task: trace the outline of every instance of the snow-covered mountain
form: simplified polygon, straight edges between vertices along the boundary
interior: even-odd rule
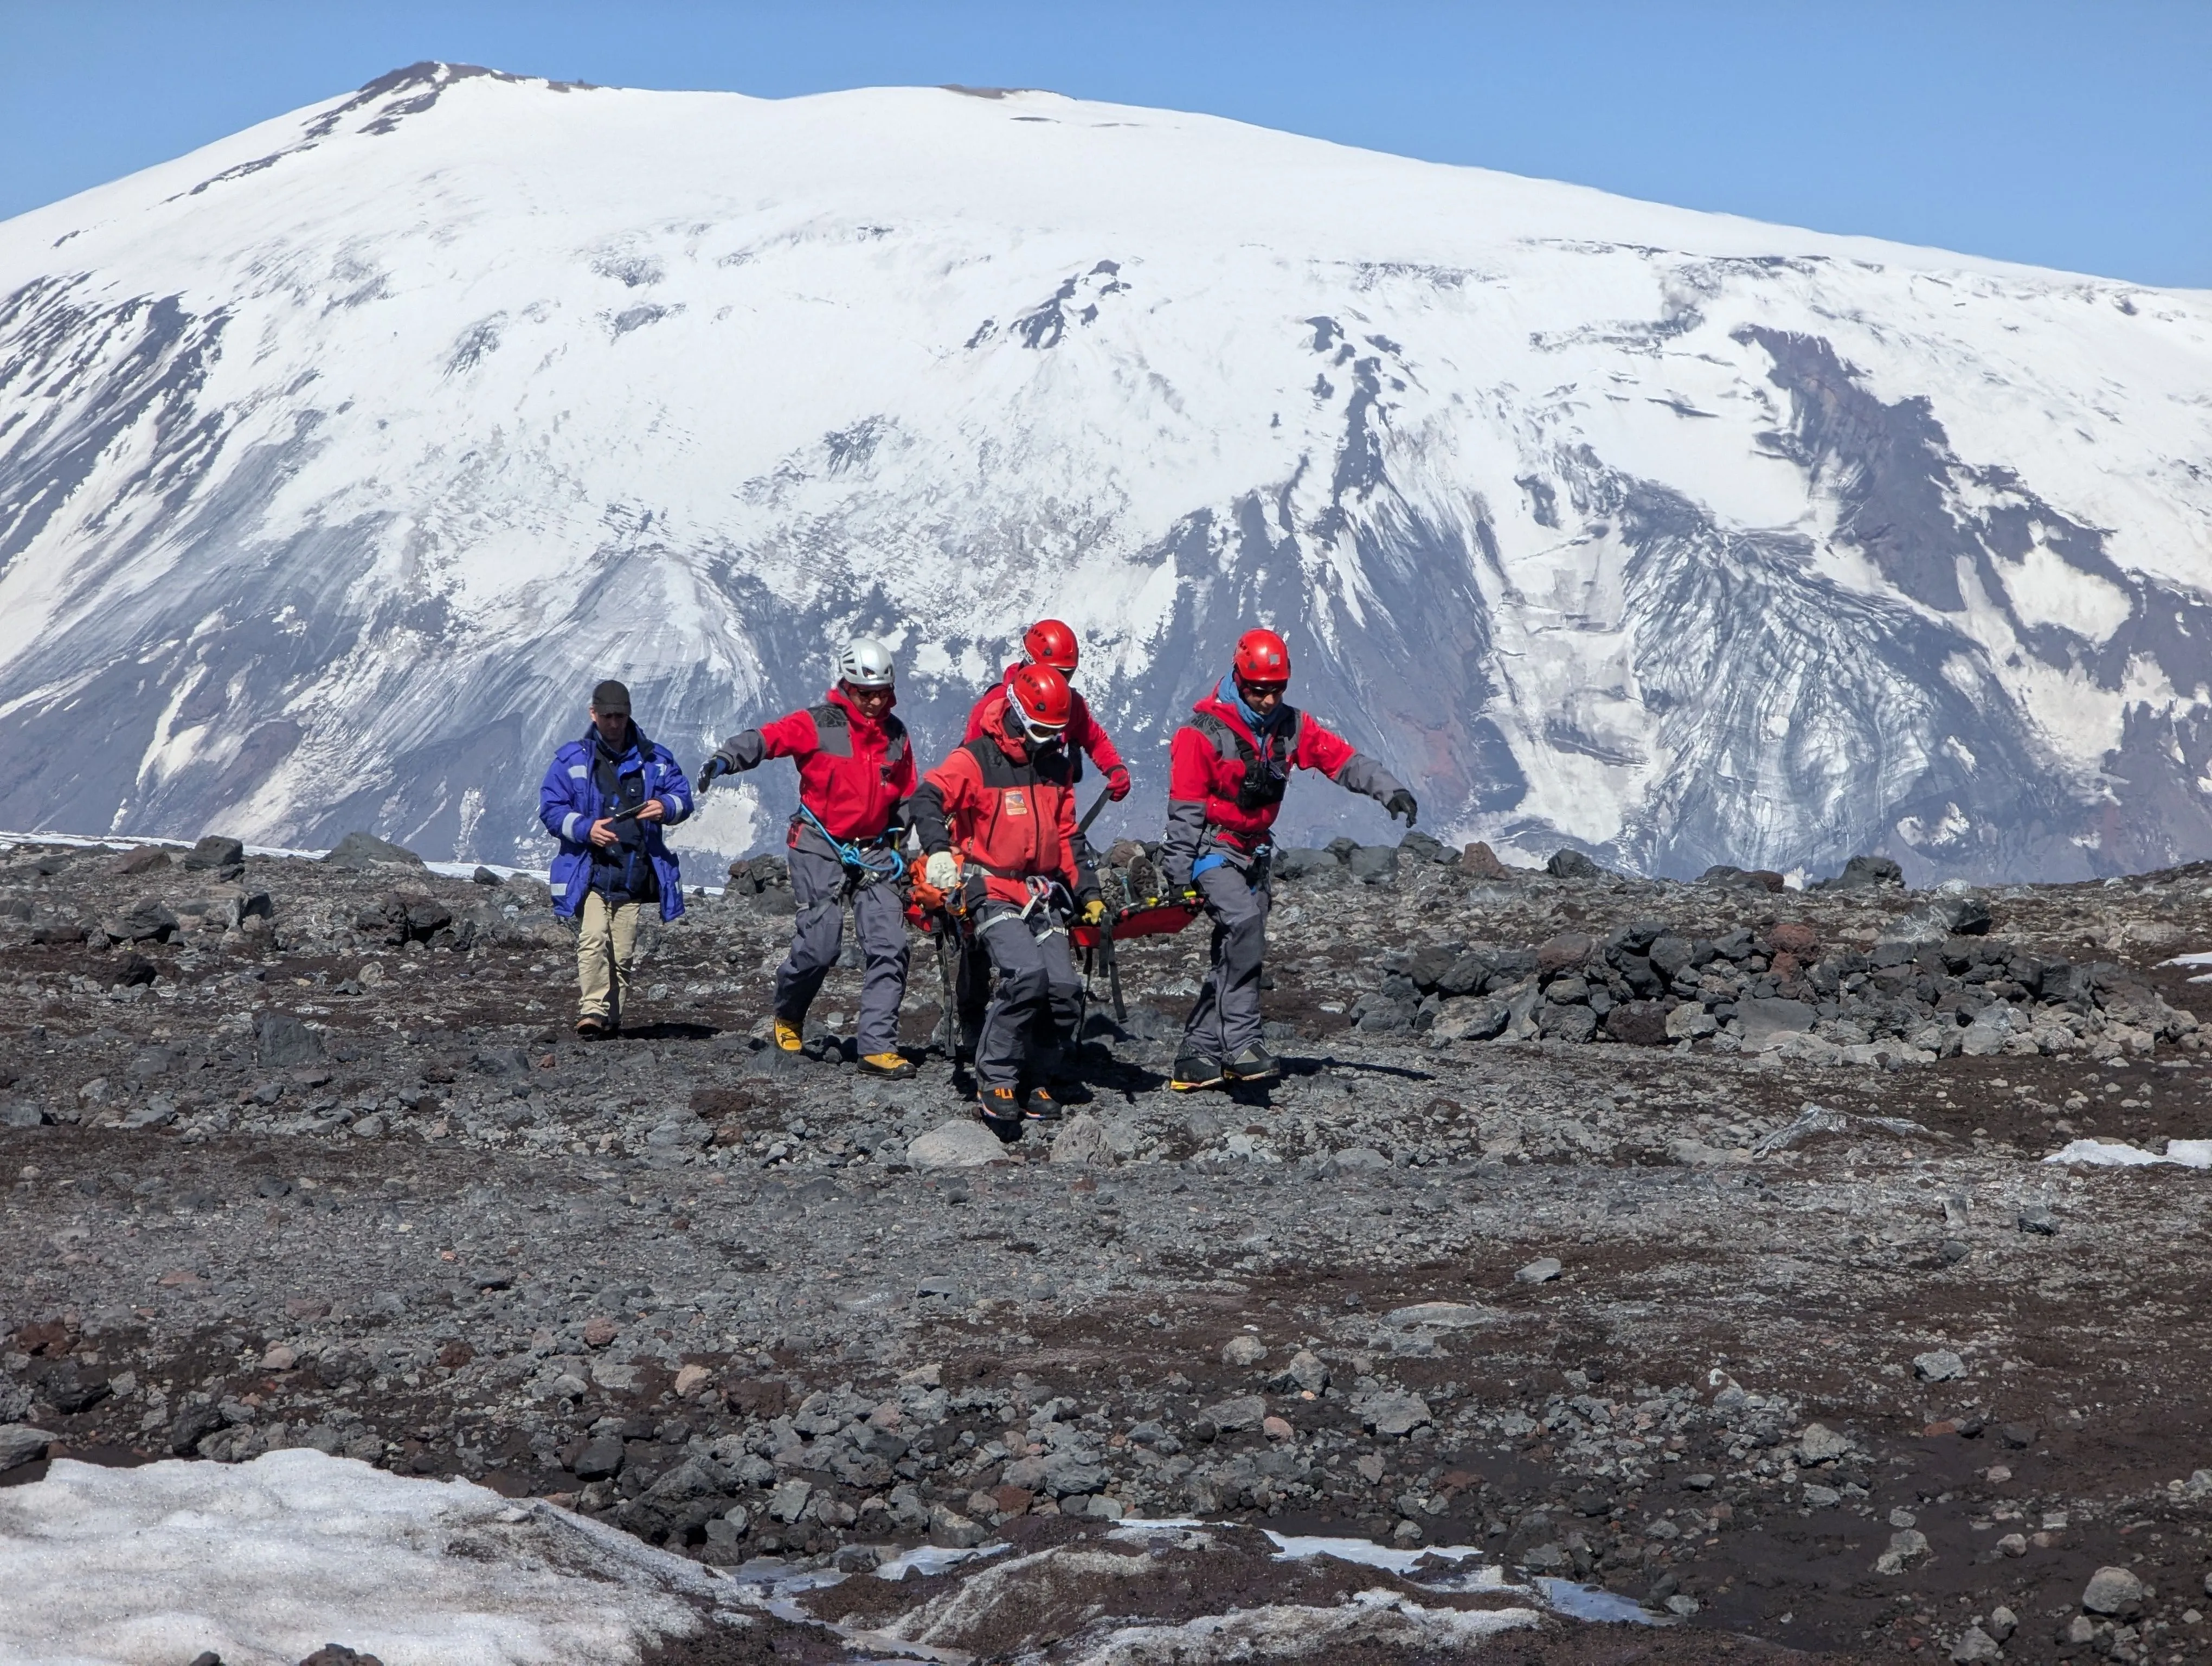
[[[694,764],[712,739],[820,693],[832,641],[866,628],[899,646],[907,714],[934,752],[1032,616],[1058,613],[1085,637],[1083,684],[1136,761],[1140,792],[1106,827],[1157,830],[1168,731],[1252,621],[1283,629],[1297,657],[1296,698],[1413,781],[1433,826],[1540,855],[1565,842],[1642,871],[1833,865],[1856,849],[1887,849],[1915,874],[2075,876],[2212,854],[2212,299],[1644,204],[1583,189],[1361,152],[1212,119],[1020,93],[890,88],[783,101],[587,88],[427,64],[0,226],[0,825],[240,836],[301,846],[366,825],[436,856],[542,860],[534,787],[599,676],[626,677],[647,728]],[[771,836],[793,793],[784,767],[720,798],[692,841],[731,851]],[[1294,787],[1285,829],[1380,831],[1380,814],[1314,781]]]

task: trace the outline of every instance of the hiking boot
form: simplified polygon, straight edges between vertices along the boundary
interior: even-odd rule
[[[981,1089],[978,1093],[978,1113],[984,1124],[1004,1143],[1011,1145],[1021,1140],[1024,1125],[1021,1098],[1013,1088],[1007,1087]]]
[[[1279,1061],[1261,1046],[1255,1043],[1242,1051],[1224,1067],[1226,1076],[1232,1081],[1252,1082],[1270,1079],[1280,1073]]]
[[[915,1075],[915,1067],[896,1050],[861,1056],[858,1062],[857,1069],[861,1075],[884,1079],[905,1079]]]
[[[1029,1120],[1041,1122],[1060,1121],[1062,1115],[1061,1104],[1047,1088],[1041,1085],[1030,1088],[1024,1097],[1023,1104],[1024,1113]]]
[[[804,1039],[799,1025],[779,1018],[774,1020],[772,1032],[774,1045],[781,1050],[788,1053],[797,1053],[802,1049]]]
[[[1222,1085],[1227,1080],[1219,1061],[1190,1051],[1183,1051],[1175,1061],[1169,1085],[1176,1091],[1188,1091]]]
[[[605,1017],[592,1012],[580,1015],[575,1023],[575,1032],[580,1038],[592,1039],[604,1037],[609,1034],[611,1027]]]

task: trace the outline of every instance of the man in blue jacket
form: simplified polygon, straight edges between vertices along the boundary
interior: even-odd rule
[[[592,695],[590,731],[557,751],[541,787],[540,820],[562,845],[550,873],[556,915],[577,920],[580,1006],[576,1032],[589,1038],[617,1033],[627,997],[641,909],[657,901],[664,922],[684,914],[679,864],[664,842],[661,829],[685,819],[693,807],[693,793],[672,754],[647,739],[632,721],[629,692],[623,683],[600,682]]]

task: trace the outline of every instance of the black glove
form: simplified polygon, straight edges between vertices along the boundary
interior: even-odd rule
[[[1401,787],[1390,794],[1384,803],[1386,812],[1394,818],[1402,816],[1408,828],[1413,827],[1417,822],[1418,807],[1413,794]]]
[[[727,762],[718,754],[711,756],[702,767],[697,776],[697,786],[700,790],[705,790],[717,777],[733,772]]]

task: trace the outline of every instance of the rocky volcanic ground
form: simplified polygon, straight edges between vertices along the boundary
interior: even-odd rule
[[[1351,1616],[1239,1644],[1262,1656],[1322,1635],[1345,1661],[1441,1657],[1455,1645],[1436,1615],[1528,1602],[1490,1584],[1274,1557],[1259,1530],[1356,1536],[1397,1551],[1472,1545],[1515,1587],[1549,1577],[1620,1594],[1662,1626],[1581,1625],[1547,1606],[1479,1646],[1495,1660],[2206,1658],[2212,1608],[2212,1334],[2199,1295],[2209,1176],[2193,1168],[2046,1165],[2067,1142],[2212,1137],[2198,1018],[2212,994],[2166,960],[2212,945],[2212,870],[1998,892],[1908,893],[1863,865],[1849,888],[1776,892],[1753,875],[1680,885],[1584,873],[1514,874],[1416,837],[1397,849],[1290,854],[1278,882],[1269,1012],[1286,1073],[1272,1089],[1176,1097],[1164,1078],[1204,952],[1203,928],[1122,945],[1127,1029],[1095,1017],[1083,1115],[1004,1152],[969,1123],[941,1057],[903,1085],[857,1079],[839,1049],[858,977],[832,978],[810,1057],[763,1049],[768,976],[784,951],[791,894],[765,863],[650,939],[624,1037],[575,1040],[570,942],[535,880],[443,878],[370,841],[326,860],[19,842],[0,865],[0,1485],[37,1481],[58,1455],[118,1464],[182,1454],[228,1464],[295,1445],[552,1500],[714,1565],[855,1573],[915,1543],[1014,1548],[941,1574],[819,1585],[766,1633],[668,1648],[667,1662],[850,1657],[814,1620],[986,1658],[1097,1659],[1103,1627],[1153,1638],[1113,1658],[1163,1660],[1232,1609]],[[917,1050],[936,1025],[937,972],[918,946],[906,1022]],[[1123,1517],[1207,1523],[1166,1542],[1130,1537]],[[1115,861],[1143,892],[1147,859],[1130,845]]]

